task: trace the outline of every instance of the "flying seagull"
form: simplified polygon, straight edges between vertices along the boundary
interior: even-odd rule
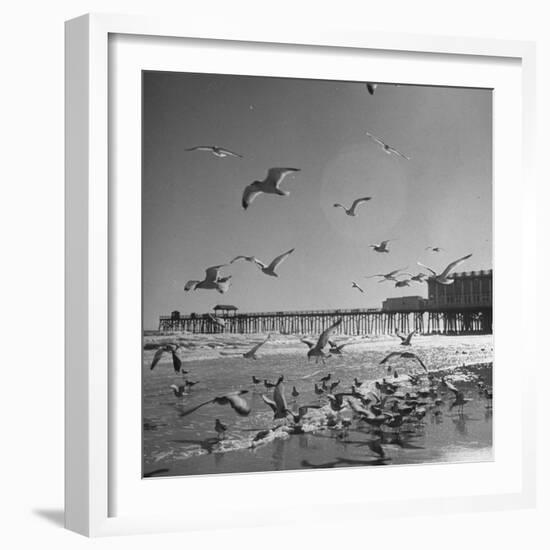
[[[331,335],[338,327],[342,322],[342,318],[340,318],[321,333],[316,344],[310,348],[307,354],[308,360],[312,357],[316,358],[317,363],[320,357],[324,365],[324,360],[328,355],[323,350],[327,344]]]
[[[438,274],[432,269],[417,261],[418,265],[419,265],[429,270],[434,276],[437,283],[444,285],[449,285],[454,283],[454,279],[449,276],[450,272],[460,264],[471,257],[473,254],[469,254],[452,262],[446,267],[442,273]]]
[[[441,247],[435,247],[429,246],[425,248],[425,250],[429,250],[433,252],[439,252],[445,250]]]
[[[415,335],[416,331],[411,332],[407,335],[406,336],[402,334],[397,330],[395,332],[397,336],[401,339],[401,345],[408,346],[410,346],[412,337]]]
[[[361,198],[355,199],[349,209],[346,209],[343,205],[339,203],[335,203],[332,207],[339,207],[344,209],[345,213],[349,216],[356,216],[356,212],[357,208],[361,203],[370,201],[372,197],[365,197]]]
[[[389,242],[396,239],[390,239],[382,241],[378,244],[370,244],[369,247],[373,248],[375,252],[384,253],[389,253],[389,250],[387,246],[388,242]]]
[[[166,351],[172,354],[173,367],[176,372],[180,372],[182,364],[181,360],[177,354],[177,350],[181,347],[176,345],[170,344],[162,345],[155,353],[149,370],[153,370]]]
[[[222,318],[216,316],[212,314],[208,314],[208,317],[214,324],[223,328],[226,326],[226,321]]]
[[[429,277],[426,274],[421,272],[415,275],[411,274],[412,273],[405,272],[404,274],[408,275],[412,278],[409,280],[417,282],[425,282],[423,281]]]
[[[209,404],[227,405],[228,403],[240,416],[248,416],[251,410],[249,404],[240,396],[249,392],[246,390],[240,390],[238,391],[232,392],[219,396],[188,409],[180,413],[180,416],[186,416],[200,408]]]
[[[374,95],[375,92],[378,85],[377,83],[370,82],[366,82],[366,86],[367,90],[370,95]]]
[[[330,348],[329,353],[333,355],[342,355],[342,351],[344,347],[350,344],[352,342],[345,342],[339,345],[329,340],[329,342]]]
[[[242,357],[249,359],[257,359],[256,353],[259,349],[262,346],[270,339],[271,335],[269,333],[268,335],[265,339],[254,346],[248,351],[242,355],[244,356]]]
[[[206,274],[204,280],[200,281],[196,280],[191,280],[187,282],[184,288],[185,291],[204,289],[213,289],[223,294],[229,290],[231,275],[223,278],[219,278],[219,273],[222,268],[227,266],[229,264],[221,264],[210,267],[205,270]]]
[[[354,281],[352,281],[352,285],[351,286],[352,288],[356,288],[362,293],[364,293],[364,290]]]
[[[395,277],[401,270],[406,268],[400,268],[385,274],[377,274],[370,276],[365,276],[365,278],[382,277],[382,279],[378,282],[382,282],[385,280],[396,281]]]
[[[280,185],[285,176],[291,173],[300,171],[300,169],[292,168],[270,168],[265,179],[261,181],[255,181],[247,186],[244,190],[242,198],[242,207],[246,210],[256,197],[260,193],[272,194],[284,196],[288,196],[289,192],[280,189]]]
[[[279,277],[275,270],[281,262],[285,260],[287,256],[291,254],[295,250],[294,248],[278,256],[268,265],[267,265],[255,257],[253,256],[238,256],[231,261],[230,264],[238,260],[242,259],[256,264],[264,274],[275,277]]]
[[[283,382],[284,378],[281,374],[275,386],[273,393],[273,399],[271,399],[266,396],[262,394],[261,396],[263,401],[271,408],[274,414],[274,419],[278,419],[287,417],[288,412],[288,408],[286,400],[284,393],[284,386]]]
[[[407,156],[393,147],[387,144],[379,138],[368,132],[366,134],[369,138],[380,146],[387,154],[391,155],[391,154],[399,156],[407,160],[412,160]]]
[[[397,357],[413,359],[417,360],[424,370],[428,373],[428,370],[426,366],[419,357],[415,354],[411,352],[401,352],[395,351],[397,352],[392,352],[385,357],[380,363],[380,365],[384,364],[393,357]]]
[[[411,285],[410,284],[411,279],[404,279],[402,280],[396,280],[394,286],[399,288],[403,287],[407,287]]]
[[[198,146],[186,149],[184,151],[206,151],[219,158],[234,157],[243,158],[243,156],[239,154],[222,147],[213,145],[211,146]]]

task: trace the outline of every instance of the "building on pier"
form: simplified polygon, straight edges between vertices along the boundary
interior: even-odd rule
[[[428,287],[428,296],[427,305],[428,309],[450,309],[473,308],[492,308],[492,269],[490,270],[463,272],[453,274],[450,276],[454,279],[454,283],[447,285],[443,285],[436,282],[434,278],[427,279]]]
[[[418,311],[426,309],[426,299],[420,296],[404,296],[400,297],[396,297],[388,298],[382,302],[382,311]]]

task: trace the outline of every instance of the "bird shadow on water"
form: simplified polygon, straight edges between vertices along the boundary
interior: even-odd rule
[[[64,509],[36,509],[32,511],[34,515],[39,517],[58,527],[64,527]]]

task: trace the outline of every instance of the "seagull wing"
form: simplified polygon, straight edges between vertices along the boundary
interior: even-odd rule
[[[190,148],[184,150],[186,151],[212,151],[214,150],[214,146],[197,146]]]
[[[411,158],[407,156],[398,150],[390,146],[388,146],[388,150],[393,153],[407,160],[411,160]]]
[[[380,365],[384,364],[390,359],[393,357],[397,356],[401,356],[401,353],[399,352],[390,352],[380,363]]]
[[[197,280],[191,280],[187,282],[184,287],[184,291],[194,290],[196,286],[201,282]]]
[[[335,203],[334,205],[333,203],[333,207],[339,207],[345,210],[347,210],[344,205],[343,205],[339,203]]]
[[[243,155],[237,153],[227,149],[221,147],[217,147],[218,151],[229,156],[237,157],[239,158],[243,158]]]
[[[447,277],[452,270],[460,264],[471,257],[472,255],[473,254],[469,254],[449,264],[442,273],[440,277]]]
[[[225,267],[229,264],[221,264],[214,266],[210,267],[205,270],[206,274],[205,278],[205,282],[216,282],[218,279],[221,268]]]
[[[182,366],[182,362],[178,355],[176,351],[172,349],[173,350],[170,350],[172,355],[173,367],[176,372],[180,372]]]
[[[393,271],[392,271],[385,276],[389,276],[388,277],[394,276],[400,272],[404,269],[407,269],[405,268],[400,268]],[[387,242],[386,240],[385,242]]]
[[[315,347],[320,350],[324,348],[327,344],[331,334],[342,322],[342,317],[334,323],[321,333]]]
[[[364,198],[359,198],[357,199],[353,202],[351,207],[350,210],[352,214],[355,214],[357,206],[360,204],[371,200],[371,197],[362,197]]]
[[[250,349],[246,354],[247,355],[251,355],[255,354],[258,349],[262,346],[270,339],[270,335],[268,335],[266,339],[260,342]]]
[[[265,182],[268,185],[277,189],[284,178],[284,177],[290,173],[300,171],[300,169],[292,168],[270,168],[266,177]]]
[[[397,330],[395,332],[396,336],[398,336],[401,340],[402,341],[404,342],[406,339],[406,337]]]
[[[239,255],[232,260],[231,259],[230,264],[234,263],[236,261],[241,260],[245,260],[249,262],[254,262],[255,258],[252,256],[248,257],[250,256]]]
[[[149,370],[153,370],[154,368],[160,360],[162,356],[166,350],[165,349],[161,347],[155,353]]]
[[[410,344],[412,338],[416,331],[411,331],[404,340],[405,343]]]
[[[284,412],[287,408],[287,404],[286,399],[284,393],[284,383],[278,383],[274,389],[273,394],[273,400],[276,404],[278,412]]]
[[[262,192],[258,187],[258,183],[254,182],[245,187],[242,198],[242,207],[246,210],[249,206],[254,200],[258,194]]]
[[[279,264],[286,259],[286,257],[292,253],[295,249],[294,248],[276,257],[271,263],[268,267],[268,270],[273,271],[274,271]]]
[[[314,347],[315,345],[315,343],[309,340],[305,339],[302,339],[299,341],[307,345],[310,349]]]
[[[386,143],[379,138],[368,132],[366,132],[366,135],[371,139],[380,145],[384,147],[386,146]]]
[[[417,262],[417,264],[424,268],[428,270],[435,276],[437,276],[437,273],[432,269],[425,265],[420,262]]]
[[[183,417],[188,415],[194,412],[200,408],[209,404],[214,403],[213,399],[204,402],[200,404],[182,411],[180,413],[180,417]]]
[[[417,355],[413,354],[412,355],[419,363],[423,369],[427,372],[428,372],[428,370],[426,366],[423,362]]]
[[[277,411],[277,405],[274,401],[263,394],[261,394],[261,397],[264,402],[271,408],[274,413],[278,412]]]

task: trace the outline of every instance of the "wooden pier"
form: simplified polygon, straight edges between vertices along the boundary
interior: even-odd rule
[[[166,332],[185,332],[199,334],[228,333],[249,334],[253,333],[318,334],[341,317],[342,321],[337,333],[349,335],[373,335],[394,334],[396,330],[406,333],[414,330],[421,334],[492,334],[492,307],[466,307],[441,310],[432,309],[409,311],[389,311],[374,309],[365,309],[244,313],[226,312],[213,318],[212,313],[181,315],[177,311],[168,316],[160,316],[159,331]]]

